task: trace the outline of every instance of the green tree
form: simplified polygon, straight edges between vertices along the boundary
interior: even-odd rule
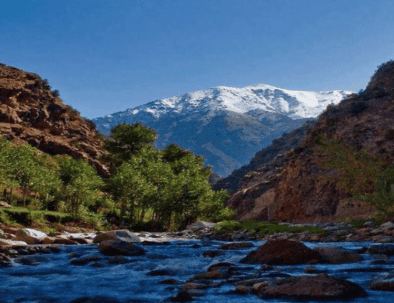
[[[98,190],[104,183],[97,174],[96,170],[85,161],[81,159],[76,160],[69,156],[62,155],[64,156],[55,156],[59,164],[59,175],[62,182],[59,193],[59,197],[65,199],[69,210],[75,217],[79,217],[81,209],[85,208],[91,204],[103,194]]]
[[[156,133],[154,130],[144,126],[139,123],[136,123],[131,125],[125,124],[121,124],[115,127],[111,130],[111,134],[109,139],[104,141],[104,147],[110,152],[111,156],[109,160],[111,164],[116,166],[120,166],[122,162],[129,160],[133,154],[139,153],[143,146],[148,145],[152,145],[156,138]]]

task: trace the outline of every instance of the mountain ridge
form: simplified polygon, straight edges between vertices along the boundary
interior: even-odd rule
[[[393,126],[394,114],[394,61],[389,61],[378,68],[364,91],[351,95],[337,105],[331,105],[321,114],[313,128],[308,131],[300,144],[294,149],[274,157],[267,163],[247,173],[229,199],[227,205],[236,210],[238,219],[269,220],[291,222],[314,223],[344,221],[355,218],[368,218],[378,213],[385,216],[393,216],[389,201],[383,199],[391,195],[390,187],[394,162],[394,130]]]
[[[352,92],[342,90],[322,92],[295,91],[277,88],[271,85],[257,84],[240,88],[221,86],[154,101],[140,106],[93,119],[99,131],[108,136],[111,128],[121,123],[142,123],[156,130],[158,134],[156,147],[161,149],[170,144],[174,143],[204,157],[207,164],[212,166],[214,172],[221,176],[227,176],[234,170],[248,163],[256,152],[284,133],[299,127],[305,122],[313,119],[330,104],[335,104]]]

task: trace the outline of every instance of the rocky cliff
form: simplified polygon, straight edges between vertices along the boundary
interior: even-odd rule
[[[102,149],[102,143],[99,139],[93,123],[81,117],[78,112],[63,103],[57,90],[52,91],[47,80],[43,80],[39,75],[23,71],[0,63],[0,134],[15,142],[24,141],[44,152],[52,155],[61,154],[67,154],[77,158],[82,158],[87,160],[95,166],[101,174],[106,174],[107,168],[96,159],[99,155],[107,153]]]
[[[228,177],[217,180],[214,181],[214,190],[226,189],[231,194],[235,192],[239,186],[242,179],[246,180],[252,176],[247,173],[252,172],[269,163],[279,154],[283,154],[292,149],[300,145],[306,134],[310,130],[311,130],[316,123],[315,121],[307,121],[303,126],[283,135],[279,138],[272,141],[272,144],[257,153],[249,163],[249,164],[233,171]],[[266,171],[269,166],[264,166]]]
[[[357,194],[368,194],[376,190],[375,181],[378,173],[394,162],[394,60],[381,65],[373,76],[365,91],[350,96],[336,105],[331,105],[318,118],[316,125],[308,132],[300,146],[285,153],[278,155],[268,163],[247,174],[240,183],[235,193],[231,195],[227,205],[237,210],[237,216],[241,219],[249,219],[315,223],[322,222],[344,221],[350,218],[370,216],[377,212],[374,208],[357,199]]]

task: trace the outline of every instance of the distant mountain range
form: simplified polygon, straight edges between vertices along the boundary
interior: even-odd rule
[[[236,169],[248,163],[254,155],[284,133],[289,132],[301,126],[307,121],[313,120],[331,104],[337,104],[352,91],[337,90],[320,92],[287,90],[263,84],[240,88],[220,86],[218,87],[154,101],[141,106],[98,118],[93,119],[99,131],[108,136],[112,128],[121,123],[134,123],[139,122],[156,130],[158,134],[156,147],[161,149],[172,143],[176,144],[204,157],[207,165],[211,165],[213,172],[223,177],[228,175]]]

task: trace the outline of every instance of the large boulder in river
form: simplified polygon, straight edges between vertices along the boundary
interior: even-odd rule
[[[131,242],[119,240],[104,240],[106,241],[101,241],[98,247],[101,253],[105,255],[112,256],[118,255],[133,256],[143,255],[145,254],[145,250],[137,246]]]
[[[17,231],[15,240],[22,241],[23,241],[29,244],[39,244],[48,236],[45,233],[40,231],[28,228],[24,228],[18,231]]]
[[[190,224],[186,227],[186,230],[194,230],[209,229],[213,229],[215,224],[215,223],[204,221],[200,221],[198,222],[197,222]]]
[[[325,274],[320,274],[315,276],[303,276],[295,278],[289,278],[277,280],[272,282],[263,282],[253,285],[253,292],[264,299],[269,298],[283,298],[293,300],[300,300],[304,301],[309,300],[339,301],[351,299],[359,297],[366,297],[367,293],[361,286],[343,279],[331,277]]]
[[[93,242],[95,243],[99,243],[106,240],[119,240],[127,242],[141,242],[140,238],[136,235],[127,230],[115,230],[111,231],[100,233],[94,238]]]
[[[322,261],[321,255],[317,252],[307,247],[303,244],[301,242],[288,240],[271,240],[261,246],[256,250],[251,252],[244,258],[239,262],[244,263],[256,263],[292,265],[294,264],[315,263]]]
[[[346,250],[342,248],[331,246],[325,246],[323,247],[319,247],[312,249],[317,252],[322,256],[323,262],[334,264],[350,263],[362,261],[363,259],[364,258],[357,253]]]

